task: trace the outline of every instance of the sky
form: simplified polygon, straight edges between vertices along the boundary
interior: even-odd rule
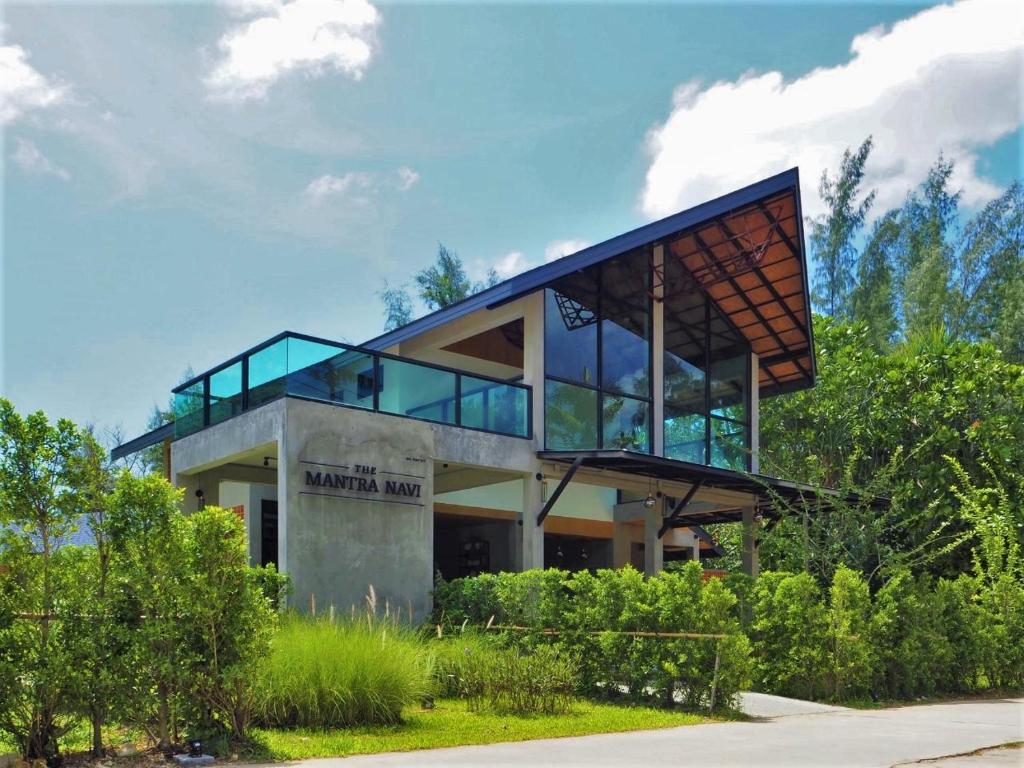
[[[4,3],[0,45],[0,119],[3,141],[0,391],[21,411],[36,410],[136,436],[188,367],[200,372],[285,329],[357,343],[379,334],[384,320],[378,295],[385,285],[404,285],[435,257],[439,241],[457,252],[477,280],[493,266],[503,278],[797,165],[806,215],[821,213],[816,182],[824,169],[836,169],[844,149],[874,136],[866,184],[878,191],[876,212],[901,203],[941,152],[956,162],[955,182],[968,209],[982,205],[1020,176],[1024,117],[1024,9],[1004,0],[963,0],[950,4],[758,3],[373,4],[367,0],[235,0],[221,3],[157,4]]]

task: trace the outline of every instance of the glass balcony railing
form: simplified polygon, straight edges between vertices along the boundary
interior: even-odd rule
[[[286,395],[512,436],[530,438],[530,387],[298,334],[284,333],[174,389],[175,437],[180,438]]]

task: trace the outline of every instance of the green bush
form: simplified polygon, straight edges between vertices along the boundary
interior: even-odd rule
[[[753,643],[755,664],[755,677],[759,690],[811,700],[826,694],[824,682],[827,678],[827,646],[828,617],[821,590],[816,581],[806,573],[765,572],[758,578],[753,591],[753,618],[750,628],[750,636]]]
[[[257,679],[255,709],[257,720],[268,726],[329,728],[365,724],[392,724],[400,721],[403,707],[419,701],[432,690],[431,657],[427,645],[415,631],[392,620],[381,620],[369,614],[355,619],[301,618],[292,615],[285,619],[272,642],[269,656]]]
[[[673,702],[680,699],[690,706],[710,705],[713,687],[716,704],[728,706],[748,681],[750,646],[739,626],[736,598],[719,579],[704,583],[700,566],[695,563],[649,580],[631,567],[570,574],[556,570],[504,573],[485,578],[486,586],[472,585],[476,578],[441,584],[435,594],[435,615],[470,621],[477,616],[484,622],[493,616],[497,624],[557,630],[559,634],[544,634],[537,631],[505,631],[501,642],[517,650],[524,660],[549,645],[575,661],[576,690],[587,695],[617,696]],[[725,639],[639,636],[632,632],[723,634]],[[720,662],[716,675],[714,662],[717,654]]]
[[[871,616],[871,598],[868,585],[862,574],[841,565],[834,573],[829,595],[827,639],[828,647],[828,666],[830,674],[830,699],[837,700],[870,696],[874,673],[877,661],[869,634]]]

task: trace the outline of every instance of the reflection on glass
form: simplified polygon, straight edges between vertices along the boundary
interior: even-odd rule
[[[373,408],[373,387],[374,375],[373,358],[370,354],[333,347],[334,355],[289,372],[287,388],[289,394],[367,408]]]
[[[586,384],[596,385],[597,349],[596,290],[587,281],[580,279],[557,290],[545,289],[545,365],[546,375]]]
[[[240,361],[228,367],[209,376],[210,424],[217,424],[242,412],[242,365]]]
[[[746,405],[750,357],[745,353],[740,355],[712,362],[710,381],[710,407],[712,415],[721,416],[744,422],[747,420]]]
[[[651,308],[648,255],[645,251],[639,251],[607,262],[601,267],[601,348],[602,388],[649,398],[651,394],[649,377]]]
[[[664,455],[668,458],[702,464],[706,463],[706,419],[704,415],[675,408],[666,403],[664,425]]]
[[[455,373],[431,368],[414,363],[381,357],[379,364],[381,375],[379,405],[381,411],[451,424],[455,424]]]
[[[629,450],[641,452],[650,452],[650,444],[649,407],[647,402],[617,395],[603,394],[603,447],[607,449]]]
[[[191,434],[203,428],[204,395],[205,391],[204,381],[200,380],[174,395],[174,433],[176,438]]]
[[[527,399],[525,390],[505,384],[463,375],[461,379],[461,426],[471,427],[521,436],[528,435],[527,416]]]
[[[748,430],[746,426],[723,419],[711,418],[711,462],[713,466],[736,470],[747,470],[749,466]]]
[[[597,391],[549,380],[545,384],[545,444],[548,450],[562,450],[593,449],[597,447],[598,428],[597,423]]]

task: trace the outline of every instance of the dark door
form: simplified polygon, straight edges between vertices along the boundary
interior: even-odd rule
[[[264,499],[261,503],[261,565],[265,566],[272,563],[277,567],[278,561],[278,504],[276,500],[268,500]]]

